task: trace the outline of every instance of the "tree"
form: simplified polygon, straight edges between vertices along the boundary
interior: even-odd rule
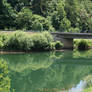
[[[65,6],[65,5],[64,1],[59,1],[57,4],[56,11],[53,12],[51,16],[52,25],[54,26],[56,30],[65,31],[71,27],[71,22],[67,19],[65,9],[64,10]]]
[[[15,16],[15,15],[14,11],[10,5],[11,4],[8,4],[6,0],[0,0],[0,29],[5,29],[3,28],[8,27],[13,25],[13,20]]]
[[[17,14],[15,22],[17,30],[18,29],[26,29],[27,30],[32,29],[32,13],[28,8],[24,8]]]

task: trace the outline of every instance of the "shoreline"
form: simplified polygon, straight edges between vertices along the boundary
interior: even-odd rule
[[[64,49],[60,49],[62,50],[58,50],[46,51],[21,51],[9,50],[0,50],[0,54],[24,54],[31,53],[35,53],[48,52],[55,52],[53,51],[57,52],[58,51],[59,52],[70,51],[67,49],[68,50]]]
[[[47,52],[59,52],[70,51],[74,51],[76,49],[71,50],[73,49],[61,49],[59,50],[46,51],[22,51],[10,50],[0,50],[0,55],[3,54],[21,54],[34,53],[39,53],[44,52],[42,53]],[[87,49],[89,50],[92,49],[91,47],[90,49]],[[86,51],[87,50],[82,50],[82,51]]]

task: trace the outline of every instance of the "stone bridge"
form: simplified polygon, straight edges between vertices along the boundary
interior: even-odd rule
[[[63,42],[64,46],[63,48],[68,49],[73,49],[73,39],[92,39],[92,33],[69,33],[55,32],[50,33],[53,35],[55,41],[59,41]]]

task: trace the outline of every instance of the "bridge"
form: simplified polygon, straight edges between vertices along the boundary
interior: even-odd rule
[[[55,32],[50,33],[53,35],[55,41],[59,41],[63,42],[64,46],[63,48],[68,49],[73,49],[73,39],[92,39],[92,33],[69,33]]]

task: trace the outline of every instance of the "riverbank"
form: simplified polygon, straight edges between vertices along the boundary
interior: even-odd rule
[[[30,52],[41,51],[39,52],[44,51],[53,51],[51,50],[57,51],[55,50],[62,51],[63,49],[63,43],[62,43],[59,41],[54,42],[54,39],[50,33],[45,31],[46,32],[35,32],[37,33],[30,32],[16,31],[12,32],[10,31],[6,32],[2,31],[0,33],[0,46],[1,52],[3,51],[8,52],[6,51],[11,52],[11,51],[14,52]],[[74,42],[74,49],[83,50],[85,50],[92,49],[92,40],[84,39],[74,39],[73,44]],[[66,49],[65,49],[63,50],[68,50]]]

